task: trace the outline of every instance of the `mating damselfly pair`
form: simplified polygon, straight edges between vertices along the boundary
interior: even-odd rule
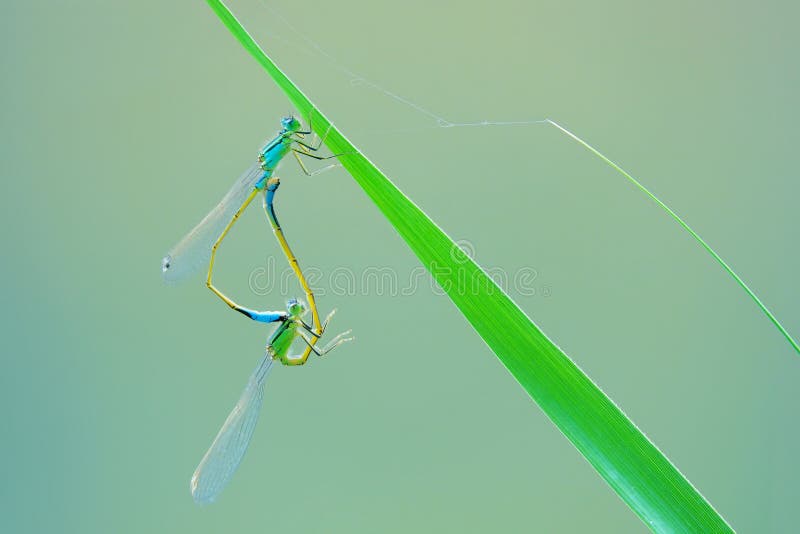
[[[294,155],[304,173],[310,176],[328,169],[331,165],[310,173],[302,161],[303,157],[319,160],[335,159],[339,155],[323,156],[317,154],[325,135],[316,144],[307,142],[306,136],[313,134],[311,126],[305,131],[297,118],[290,116],[281,119],[281,130],[260,149],[257,160],[235,183],[223,198],[162,260],[162,271],[166,281],[177,281],[191,275],[208,262],[206,285],[231,308],[258,322],[277,324],[268,338],[265,353],[251,375],[237,403],[225,421],[191,478],[190,488],[195,501],[202,504],[213,502],[228,483],[241,462],[251,440],[263,402],[265,381],[275,359],[288,366],[304,365],[311,353],[322,356],[344,342],[352,340],[347,331],[337,335],[324,347],[318,347],[317,342],[323,336],[335,310],[321,323],[313,292],[306,279],[278,221],[274,205],[275,195],[281,181],[274,175],[283,158],[290,153]],[[304,291],[309,306],[296,299],[289,299],[285,311],[256,311],[241,306],[213,285],[212,276],[217,250],[235,223],[258,194],[264,194],[264,210],[280,246]],[[292,355],[292,349],[298,342],[303,348],[301,352]],[[311,311],[312,325],[307,324],[302,317]]]

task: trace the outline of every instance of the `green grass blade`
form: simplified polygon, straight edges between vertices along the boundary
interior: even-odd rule
[[[550,119],[545,121],[555,127],[597,156],[623,176],[652,200],[691,235],[723,268],[751,298],[773,324],[782,334],[798,354],[800,354],[800,346],[774,315],[741,278],[719,255],[714,249],[679,216],[661,200],[631,175],[588,143],[567,129]]]
[[[325,143],[332,152],[343,154],[340,161],[398,232],[490,348],[547,415],[631,509],[653,530],[659,532],[732,532],[731,528],[691,484],[624,414],[519,308],[448,236],[391,182],[335,128],[331,127]],[[313,115],[314,129],[323,133],[330,125],[329,121],[265,54],[220,0],[206,0],[210,6],[237,39],[266,70],[306,120]]]

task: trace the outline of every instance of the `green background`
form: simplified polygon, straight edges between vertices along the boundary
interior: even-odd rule
[[[217,504],[198,509],[189,497],[188,479],[260,357],[268,330],[231,313],[205,289],[199,277],[172,288],[163,283],[157,266],[163,253],[218,200],[288,110],[287,101],[202,2],[6,2],[0,22],[3,285],[0,477],[0,530],[7,532],[578,532],[641,532],[646,529],[547,420],[426,275],[411,294],[393,294],[361,283],[369,268],[391,268],[404,288],[417,267],[413,256],[350,178],[339,168],[309,180],[289,161],[283,166],[278,208],[288,236],[303,264],[325,274],[317,283],[322,311],[339,307],[332,329],[353,328],[357,341],[301,369],[277,369],[269,379],[262,421],[242,467]],[[800,359],[735,284],[675,223],[604,164],[549,126],[436,129],[431,118],[350,80],[259,2],[236,2],[231,6],[275,60],[368,156],[456,240],[467,240],[484,268],[537,270],[533,296],[508,289],[517,302],[630,416],[738,531],[783,532],[794,529],[798,486],[796,406]],[[651,187],[726,258],[794,334],[800,335],[797,179],[798,10],[796,3],[495,2],[472,6],[459,2],[342,2],[282,5],[279,11],[330,55],[360,74],[454,122],[551,118],[580,134]],[[260,211],[248,212],[220,257],[219,284],[251,308],[276,309],[298,289],[257,294],[247,282],[278,250]],[[351,271],[357,279],[355,290],[339,295],[328,276]]]

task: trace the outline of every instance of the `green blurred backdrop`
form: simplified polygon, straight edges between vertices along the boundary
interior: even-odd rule
[[[391,268],[405,287],[418,266],[409,251],[350,178],[339,169],[310,180],[285,163],[278,210],[302,263],[325,274],[317,283],[322,310],[339,307],[333,329],[353,328],[358,341],[301,369],[278,369],[269,379],[264,413],[244,465],[217,505],[198,509],[189,496],[188,479],[260,357],[268,330],[231,313],[196,280],[171,288],[162,283],[158,267],[162,254],[216,202],[288,110],[288,103],[202,2],[4,2],[0,24],[3,279],[0,478],[0,531],[11,532],[639,532],[646,530],[524,393],[426,276],[411,294],[391,294],[358,281],[367,268]],[[468,241],[481,264],[513,273],[535,268],[534,296],[509,291],[528,314],[624,409],[727,519],[743,533],[794,530],[798,485],[796,409],[800,359],[730,278],[674,223],[604,164],[550,127],[434,129],[435,121],[343,75],[258,1],[231,4],[262,45],[344,132],[454,238]],[[553,118],[597,145],[670,203],[738,270],[795,335],[800,335],[797,178],[798,10],[796,2],[613,2],[371,3],[345,1],[279,5],[280,12],[347,67],[453,121]],[[249,306],[276,310],[296,288],[257,295],[247,277],[269,263],[277,249],[259,210],[251,210],[223,251],[219,283]],[[359,283],[344,295],[327,276],[353,272]]]

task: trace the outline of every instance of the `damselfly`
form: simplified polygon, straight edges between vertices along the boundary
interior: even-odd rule
[[[228,483],[241,462],[251,440],[263,402],[265,380],[275,360],[290,366],[302,365],[306,362],[309,352],[322,356],[341,344],[352,339],[347,337],[349,331],[337,335],[324,348],[318,348],[311,338],[316,333],[301,319],[307,310],[302,302],[292,299],[287,302],[287,312],[264,312],[242,309],[242,313],[254,320],[266,323],[278,323],[277,327],[269,337],[265,353],[250,377],[242,394],[192,476],[190,486],[193,499],[200,504],[212,503]],[[308,350],[299,355],[290,355],[290,350],[295,340],[301,340]],[[322,326],[322,335],[335,310],[328,315]]]
[[[298,119],[292,116],[281,119],[281,130],[261,148],[256,162],[242,174],[223,198],[197,225],[176,244],[162,260],[162,274],[167,281],[177,281],[194,273],[209,260],[213,245],[235,214],[240,213],[258,192],[265,190],[267,182],[273,175],[283,158],[290,152],[294,154],[304,173],[314,175],[336,165],[332,165],[310,173],[299,156],[303,156],[319,160],[325,160],[338,157],[338,155],[322,156],[316,154],[324,140],[324,136],[315,144],[305,142],[305,136],[312,134],[312,128],[304,131]]]

